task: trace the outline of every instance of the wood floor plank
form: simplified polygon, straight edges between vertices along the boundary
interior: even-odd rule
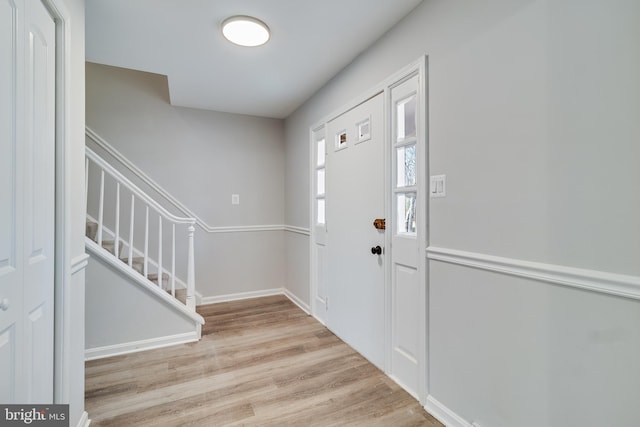
[[[197,310],[206,319],[201,342],[86,362],[85,405],[94,426],[212,426],[416,426],[439,427],[443,426],[421,408],[420,404],[377,368],[282,295],[201,306]]]

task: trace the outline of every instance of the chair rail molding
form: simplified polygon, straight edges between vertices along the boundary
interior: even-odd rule
[[[453,249],[429,246],[427,250],[427,258],[434,261],[438,261],[489,271],[530,279],[537,281],[582,289],[607,294],[640,300],[640,276],[635,276],[578,268],[567,266],[535,262],[464,251]]]
[[[284,228],[285,231],[297,234],[305,235],[306,236],[310,236],[311,233],[309,228],[299,227],[297,226],[285,225]]]
[[[79,272],[84,270],[87,267],[88,263],[89,255],[85,253],[73,258],[71,262],[71,270],[69,274],[74,275]]]
[[[196,220],[196,224],[204,231],[208,233],[224,233],[257,232],[284,231],[306,235],[310,234],[309,228],[305,228],[280,224],[255,225],[241,226],[211,226],[195,213],[166,190],[103,138],[90,128],[86,127],[84,133],[102,149],[116,160],[143,182],[151,188],[185,215]]]

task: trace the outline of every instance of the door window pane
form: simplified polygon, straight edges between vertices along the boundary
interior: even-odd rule
[[[316,165],[319,166],[323,166],[325,163],[325,139],[323,138],[317,141],[317,155],[316,159],[317,159]]]
[[[325,200],[323,199],[317,199],[317,223],[320,224],[325,224]]]
[[[324,195],[325,193],[325,169],[318,169],[317,172],[316,182],[317,184],[317,195]]]
[[[397,225],[398,223],[397,232],[400,234],[416,234],[416,193],[401,193],[397,195]]]
[[[412,186],[416,184],[416,145],[409,145],[397,149],[397,187],[401,187]]]
[[[413,95],[400,101],[396,104],[397,116],[397,141],[401,141],[407,138],[416,136],[416,96]]]

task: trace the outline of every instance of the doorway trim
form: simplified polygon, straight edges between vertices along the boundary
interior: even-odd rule
[[[41,0],[54,20],[56,45],[55,52],[55,208],[54,289],[54,403],[70,403],[70,359],[71,355],[70,338],[70,290],[72,272],[71,249],[71,180],[70,175],[71,131],[71,89],[70,78],[71,62],[70,15],[62,0]],[[81,261],[73,269],[84,268]]]
[[[417,394],[412,393],[424,406],[428,395],[429,372],[428,367],[428,309],[429,285],[426,261],[426,249],[429,237],[428,228],[428,197],[427,178],[429,174],[428,152],[427,65],[427,55],[414,61],[316,122],[309,129],[309,189],[310,235],[309,244],[310,304],[311,314],[324,325],[325,321],[323,314],[318,312],[318,301],[325,301],[318,296],[319,282],[323,267],[318,264],[316,240],[325,241],[316,223],[316,174],[317,166],[316,155],[317,151],[316,144],[318,132],[324,132],[327,147],[329,138],[325,131],[327,123],[380,93],[384,93],[384,139],[385,185],[384,192],[386,218],[392,218],[392,168],[391,143],[392,133],[390,118],[392,113],[391,90],[398,85],[414,76],[419,75],[420,113],[418,119],[421,132],[420,139],[425,151],[421,158],[424,166],[421,170],[418,185],[422,193],[419,209],[421,213],[419,226],[422,232],[418,237],[419,259],[423,267],[421,281],[423,291],[421,295],[419,335],[419,362],[421,369]],[[385,234],[385,247],[391,250],[384,260],[385,299],[384,304],[384,334],[385,350],[383,366],[385,374],[393,378],[391,371],[392,319],[391,235],[388,230]]]

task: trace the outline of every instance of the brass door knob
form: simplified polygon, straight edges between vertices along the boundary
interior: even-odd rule
[[[385,230],[386,228],[386,220],[381,218],[377,219],[376,218],[373,222],[373,226],[378,230]]]

